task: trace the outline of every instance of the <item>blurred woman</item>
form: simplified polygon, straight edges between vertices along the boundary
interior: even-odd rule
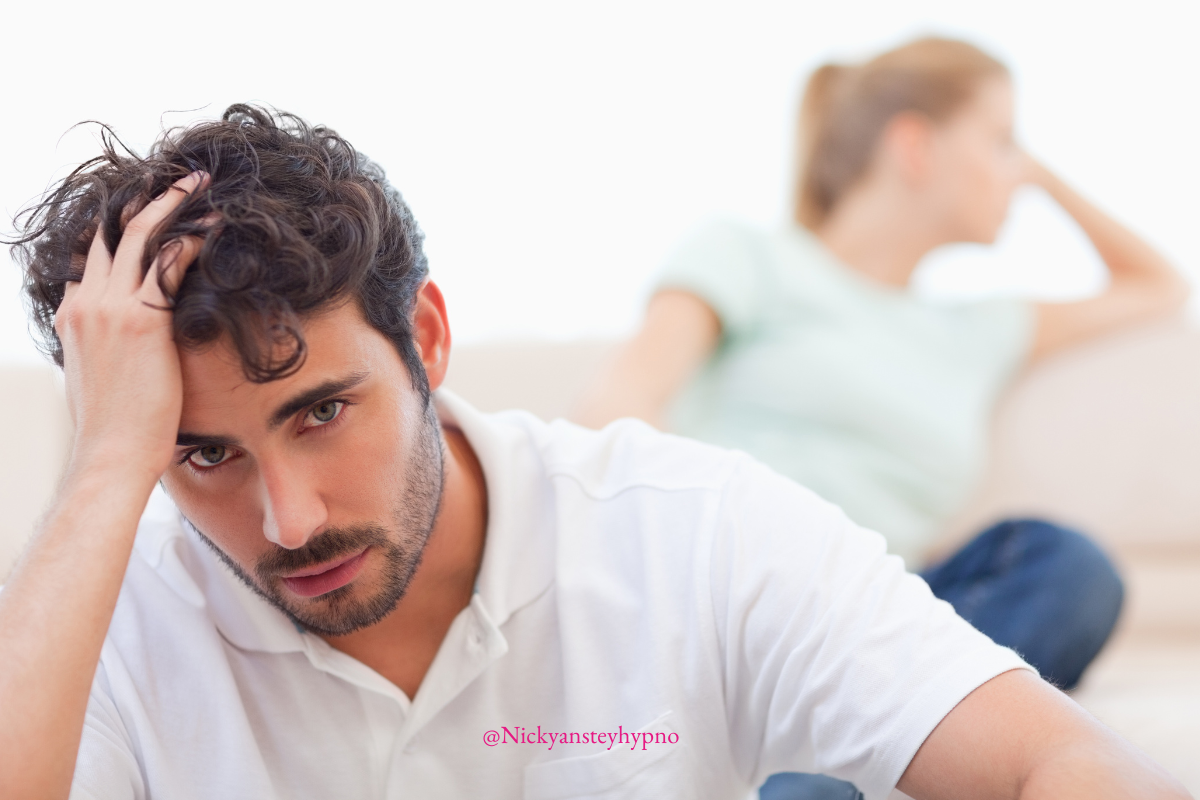
[[[838,504],[858,523],[876,530],[916,569],[945,521],[963,506],[983,468],[990,418],[996,399],[1022,364],[1115,329],[1175,312],[1186,302],[1188,286],[1159,254],[1021,150],[1013,139],[1013,87],[1006,67],[970,44],[934,38],[915,41],[856,66],[826,65],[811,75],[801,107],[793,223],[780,231],[763,231],[732,223],[710,224],[682,246],[662,271],[642,327],[579,409],[578,421],[597,427],[621,416],[633,416],[719,445],[742,449]],[[1013,647],[1057,686],[1071,689],[1107,638],[1121,608],[1122,586],[1107,558],[1081,534],[1041,520],[1007,520],[983,532],[948,560],[921,571],[935,593],[997,642]],[[1012,194],[1022,183],[1041,187],[1080,225],[1109,269],[1109,287],[1097,297],[1065,304],[1003,299],[949,306],[924,302],[907,289],[922,257],[938,246],[959,242],[992,243],[1006,217]],[[854,797],[853,786],[831,782],[763,796]]]

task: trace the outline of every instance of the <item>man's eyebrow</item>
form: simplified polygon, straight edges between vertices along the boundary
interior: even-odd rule
[[[276,429],[296,413],[318,402],[357,386],[368,378],[369,374],[366,370],[352,374],[342,379],[326,381],[293,397],[281,405],[271,416],[268,423],[268,430]]]
[[[176,447],[190,447],[188,448],[218,446],[236,449],[240,447],[238,440],[233,437],[222,435],[206,435],[181,431],[177,434]]]

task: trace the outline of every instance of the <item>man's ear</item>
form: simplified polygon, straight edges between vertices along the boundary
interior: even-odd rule
[[[930,171],[931,151],[933,135],[933,123],[926,115],[917,112],[905,111],[897,114],[887,123],[881,137],[881,145],[886,157],[904,181],[911,186],[919,186],[925,182]]]
[[[451,347],[451,334],[444,299],[440,290],[432,280],[427,279],[418,291],[415,306],[413,331],[415,344],[425,370],[431,391],[436,390],[443,383],[448,366]]]

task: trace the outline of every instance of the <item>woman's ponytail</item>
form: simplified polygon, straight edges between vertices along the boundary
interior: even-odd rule
[[[894,115],[911,110],[939,123],[969,100],[982,78],[1008,75],[1006,66],[969,43],[941,38],[924,38],[887,52],[863,64],[854,66],[826,64],[814,72],[806,85],[798,120],[794,220],[810,230],[821,225],[847,190],[865,173],[882,132]]]
[[[820,67],[809,77],[801,100],[796,140],[797,148],[796,156],[801,174],[810,173],[816,157],[821,131],[827,129],[839,89],[844,89],[854,71],[852,67],[831,62]],[[796,219],[803,225],[811,227],[818,223],[826,214],[832,198],[826,197],[824,181],[806,181],[802,179],[797,182],[797,191],[795,199]]]

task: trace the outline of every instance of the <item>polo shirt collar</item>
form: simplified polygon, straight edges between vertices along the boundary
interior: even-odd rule
[[[488,504],[486,537],[482,562],[475,589],[494,624],[502,627],[512,614],[540,596],[552,583],[555,572],[554,505],[536,429],[545,425],[524,412],[505,412],[515,417],[510,421],[483,414],[452,392],[441,388],[435,395],[439,415],[445,425],[458,427],[464,434],[480,463],[485,480]]]

